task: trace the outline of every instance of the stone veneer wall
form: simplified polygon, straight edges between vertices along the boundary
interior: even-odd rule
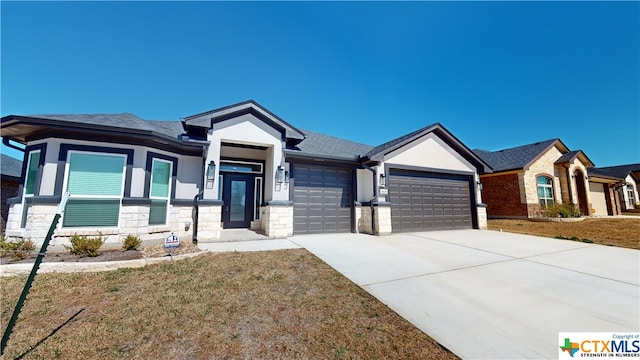
[[[206,205],[200,204],[198,214],[198,241],[211,241],[220,239],[221,235],[222,227],[221,223],[222,205]]]
[[[484,206],[477,206],[477,211],[478,229],[486,229],[488,228],[487,215],[487,208]]]
[[[374,219],[376,230],[375,235],[389,235],[392,233],[391,210],[391,203],[379,203],[374,205]]]
[[[285,238],[293,235],[293,205],[291,204],[284,205],[276,204],[278,205],[271,204],[261,207],[262,218],[262,229],[269,238]]]

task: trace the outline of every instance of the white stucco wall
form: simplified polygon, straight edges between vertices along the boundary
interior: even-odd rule
[[[356,200],[359,202],[368,202],[372,200],[373,196],[372,172],[366,169],[357,169],[356,172],[357,185],[357,189]]]

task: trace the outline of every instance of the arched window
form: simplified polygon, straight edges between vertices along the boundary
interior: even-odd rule
[[[554,203],[552,182],[552,178],[545,176],[537,176],[537,187],[540,205],[547,207]]]

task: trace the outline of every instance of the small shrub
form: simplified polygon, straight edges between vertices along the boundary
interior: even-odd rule
[[[7,241],[4,237],[0,237],[0,257],[8,256],[15,260],[21,260],[26,258],[30,256],[35,249],[35,244],[30,240],[26,240],[22,239],[15,241]]]
[[[562,204],[556,203],[543,209],[543,215],[547,217],[560,217],[564,218],[575,217],[580,217],[580,209],[572,204]]]
[[[123,245],[122,246],[123,250],[127,251],[128,250],[136,250],[140,246],[142,241],[141,240],[138,236],[129,234],[123,241]]]
[[[70,247],[64,246],[69,250],[71,254],[78,255],[93,257],[98,256],[98,250],[104,242],[104,240],[101,233],[99,233],[99,237],[91,238],[85,235],[79,235],[75,234],[70,238],[71,245]]]

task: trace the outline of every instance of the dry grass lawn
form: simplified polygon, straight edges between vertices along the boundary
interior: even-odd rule
[[[504,231],[534,235],[549,237],[562,237],[566,238],[577,237],[582,241],[586,240],[598,244],[622,247],[640,250],[640,218],[636,219],[618,219],[597,218],[574,222],[537,222],[525,220],[489,220],[488,225],[489,229],[494,230],[502,229]]]
[[[5,358],[60,359],[120,358],[133,359],[224,359],[292,358],[307,359],[375,358],[452,359],[456,357],[394,312],[305,250],[284,250],[267,252],[206,254],[195,258],[150,266],[140,269],[126,269],[103,273],[51,274],[38,275],[6,349]],[[0,278],[2,332],[5,328],[26,277]]]

